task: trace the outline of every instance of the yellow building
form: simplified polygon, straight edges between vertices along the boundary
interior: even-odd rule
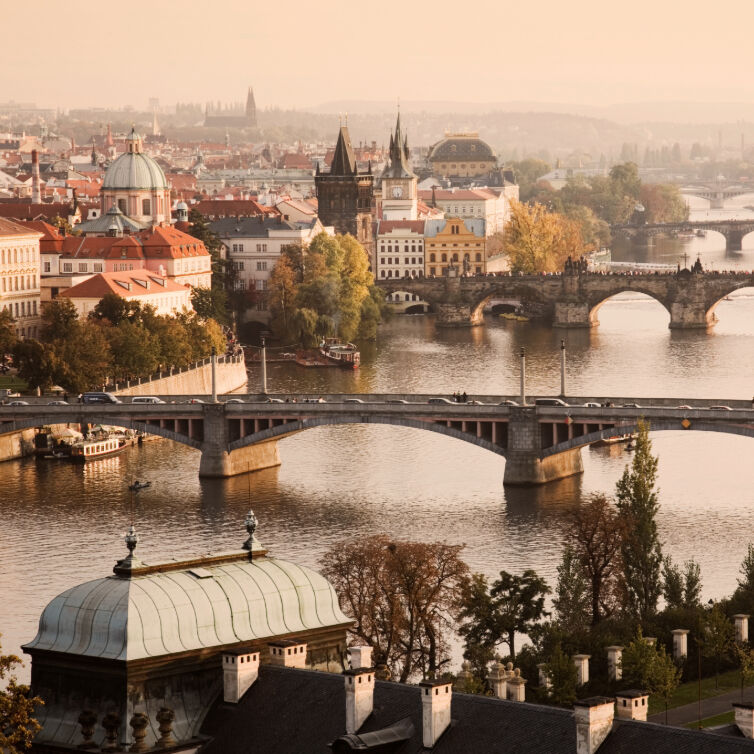
[[[425,276],[439,276],[446,275],[449,267],[453,265],[459,274],[487,274],[485,221],[480,219],[447,218],[440,220],[427,220],[425,227]]]

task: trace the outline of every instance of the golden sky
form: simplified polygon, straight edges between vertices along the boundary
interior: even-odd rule
[[[359,0],[212,0],[130,0],[125,3],[96,3],[89,0],[33,0],[29,3],[3,3],[2,58],[0,65],[0,100],[32,101],[41,106],[126,105],[144,108],[151,95],[168,105],[177,101],[240,100],[248,84],[254,85],[258,106],[307,107],[335,100],[447,100],[484,103],[515,101],[575,103],[594,105],[639,101],[754,102],[750,36],[754,23],[754,0],[629,0],[625,3],[606,0],[471,0],[384,0],[376,3]]]

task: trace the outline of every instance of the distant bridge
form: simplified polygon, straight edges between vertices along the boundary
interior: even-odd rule
[[[115,425],[159,435],[201,451],[200,476],[225,477],[278,465],[277,440],[319,426],[351,424],[383,424],[427,430],[468,442],[506,458],[504,482],[508,484],[540,484],[582,472],[580,449],[586,445],[635,431],[640,417],[648,419],[652,430],[693,430],[725,432],[754,438],[754,411],[750,402],[667,398],[588,397],[568,398],[569,406],[499,405],[507,396],[468,396],[479,403],[427,402],[436,396],[408,394],[326,395],[323,402],[304,402],[308,396],[296,395],[297,402],[267,402],[264,395],[238,396],[244,403],[182,403],[49,406],[41,402],[26,406],[0,406],[0,434],[53,424]],[[592,402],[600,403],[600,407],[583,406]],[[177,396],[165,396],[163,400],[175,400]],[[713,407],[725,404],[729,409]]]
[[[733,251],[741,251],[743,239],[746,235],[754,231],[754,220],[719,220],[717,221],[687,221],[675,223],[641,224],[626,224],[610,226],[612,232],[619,233],[630,237],[659,235],[663,233],[702,230],[709,230],[719,232],[726,238],[726,250]]]
[[[567,273],[552,275],[514,275],[430,278],[397,278],[379,279],[376,283],[385,293],[400,292],[414,294],[431,305],[437,314],[437,324],[447,326],[466,326],[482,324],[484,304],[493,299],[515,299],[536,302],[550,317],[554,325],[560,327],[591,327],[598,324],[598,311],[605,300],[619,293],[628,291],[645,294],[660,302],[670,313],[670,328],[707,328],[715,323],[715,306],[730,293],[741,288],[754,287],[753,273],[693,274],[685,269],[679,273],[661,274],[615,274]]]
[[[726,200],[733,197],[749,194],[754,194],[754,183],[750,182],[732,182],[727,184],[721,181],[716,181],[712,182],[697,182],[692,185],[680,187],[680,193],[695,196],[707,199],[710,203],[710,209],[722,209]]]

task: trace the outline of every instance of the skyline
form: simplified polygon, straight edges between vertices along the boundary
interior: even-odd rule
[[[675,8],[636,0],[629,13],[608,10],[593,0],[581,0],[567,8],[548,0],[536,8],[509,7],[483,0],[457,19],[449,2],[433,7],[431,13],[390,0],[368,18],[342,0],[322,0],[315,13],[301,2],[291,3],[291,14],[265,14],[237,0],[221,0],[213,13],[170,0],[157,5],[135,0],[127,17],[120,9],[96,9],[86,0],[72,0],[64,6],[43,0],[35,4],[43,21],[30,27],[27,8],[6,8],[6,28],[28,30],[4,38],[5,59],[24,63],[5,66],[0,72],[2,99],[55,108],[145,106],[151,96],[165,105],[177,102],[239,101],[248,84],[253,84],[259,108],[311,109],[336,100],[459,101],[482,105],[504,102],[559,103],[565,107],[600,107],[636,102],[675,102],[744,103],[754,99],[754,84],[747,76],[748,27],[754,19],[754,9],[728,0],[714,16],[698,1],[678,12]]]

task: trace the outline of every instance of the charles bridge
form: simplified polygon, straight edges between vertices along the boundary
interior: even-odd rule
[[[708,230],[720,233],[725,237],[727,251],[741,251],[743,239],[748,233],[754,232],[754,220],[711,220],[709,221],[686,221],[675,223],[637,224],[610,225],[612,233],[619,233],[632,238],[639,237],[647,237],[666,233],[703,230]]]
[[[210,396],[165,396],[163,404],[46,405],[41,398],[26,406],[0,406],[0,435],[29,428],[64,424],[120,426],[160,436],[201,451],[199,476],[226,477],[279,465],[277,440],[318,426],[353,424],[383,424],[431,431],[476,445],[506,458],[503,483],[526,485],[541,484],[582,472],[581,447],[634,432],[641,417],[649,422],[651,430],[693,430],[731,433],[754,438],[754,409],[750,401],[711,399],[604,397],[567,397],[569,405],[555,406],[527,405],[501,405],[504,400],[522,401],[520,396],[469,396],[468,403],[437,401],[438,396],[375,394],[308,396],[281,396],[273,402],[264,394],[238,395],[223,403],[211,403]]]
[[[514,299],[536,303],[556,327],[592,327],[598,325],[598,310],[606,299],[626,291],[645,294],[660,302],[670,313],[670,328],[708,328],[716,321],[715,306],[732,292],[742,288],[754,286],[754,274],[750,272],[708,273],[694,273],[683,269],[679,273],[661,274],[624,274],[568,273],[545,275],[496,275],[464,277],[379,279],[376,284],[386,293],[403,292],[414,294],[432,306],[437,315],[437,324],[444,326],[471,326],[483,323],[483,310],[486,303],[493,298]]]

